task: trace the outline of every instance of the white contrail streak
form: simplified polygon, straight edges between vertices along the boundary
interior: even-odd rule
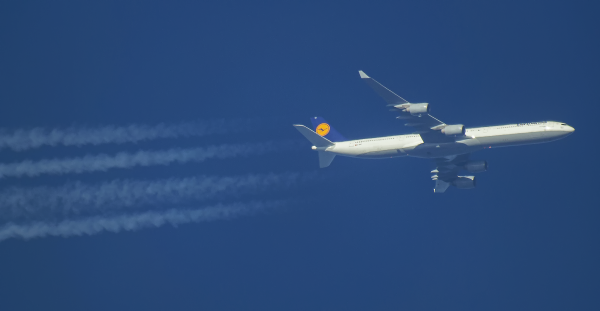
[[[0,227],[0,241],[12,238],[28,239],[49,236],[58,236],[65,237],[97,234],[103,231],[113,232],[128,231],[133,231],[145,228],[158,227],[168,224],[175,226],[182,224],[212,221],[248,215],[261,211],[282,206],[284,202],[280,201],[271,201],[267,202],[241,203],[226,205],[219,204],[215,206],[199,209],[188,210],[174,209],[163,211],[153,211],[129,215],[114,216],[112,217],[100,216],[74,220],[66,220],[59,222],[34,222],[26,224],[18,224],[10,223]]]
[[[258,120],[246,119],[220,120],[189,122],[174,124],[141,125],[137,124],[122,126],[109,125],[95,128],[83,127],[71,127],[59,129],[36,128],[11,130],[5,129],[0,129],[0,149],[7,148],[19,151],[46,146],[72,146],[132,143],[161,138],[167,138],[199,136],[245,131],[251,128],[252,124],[256,124]]]
[[[63,215],[79,215],[125,207],[138,208],[154,206],[164,206],[194,202],[227,196],[227,198],[238,197],[239,195],[270,190],[281,190],[316,177],[315,173],[288,173],[272,174],[253,174],[223,177],[217,176],[200,176],[184,178],[174,178],[155,180],[134,180],[130,179],[118,180],[96,184],[88,184],[80,182],[71,182],[59,187],[50,187],[46,186],[30,188],[11,187],[0,191],[0,216],[5,219],[44,219],[50,216]]]
[[[103,154],[95,155],[87,155],[82,157],[59,159],[45,159],[35,162],[30,160],[14,163],[0,164],[0,177],[18,176],[27,176],[31,177],[43,174],[57,174],[80,173],[99,171],[104,171],[114,168],[130,168],[138,166],[167,165],[174,163],[200,162],[213,158],[218,159],[231,158],[241,156],[260,155],[270,152],[290,149],[295,145],[285,142],[270,142],[239,144],[229,144],[186,149],[177,148],[157,151],[144,150],[132,153],[123,152],[112,155]]]

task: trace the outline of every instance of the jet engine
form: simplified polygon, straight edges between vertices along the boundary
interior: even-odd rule
[[[453,181],[452,182],[452,186],[453,184],[456,188],[463,189],[470,189],[475,188],[476,185],[475,176],[459,176],[458,178]]]
[[[464,125],[460,124],[456,124],[458,125],[448,125],[444,127],[441,131],[444,134],[448,136],[457,135],[463,135],[465,134],[465,130]]]
[[[422,114],[427,114],[429,111],[429,104],[427,103],[418,103],[414,104],[407,103],[403,104],[393,105],[394,108],[390,110],[393,111],[398,111],[395,109],[399,109],[404,112],[408,112],[413,116],[417,115],[418,116]]]
[[[486,161],[470,161],[465,164],[464,167],[465,170],[472,173],[478,173],[487,171],[488,165]]]
[[[410,112],[411,115],[415,115],[426,114],[429,112],[429,108],[428,103],[420,103],[416,104],[409,104],[408,107],[405,108],[405,111]]]

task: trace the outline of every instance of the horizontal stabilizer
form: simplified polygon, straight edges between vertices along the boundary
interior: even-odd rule
[[[319,157],[319,164],[320,168],[324,168],[329,166],[335,157],[336,156],[335,154],[323,151],[319,151],[318,153]]]
[[[335,144],[334,143],[323,137],[310,129],[303,125],[294,125],[295,128],[311,142],[314,146],[319,147],[327,147],[332,146]]]
[[[437,178],[436,183],[434,190],[434,193],[444,193],[450,185],[450,183],[444,181]]]

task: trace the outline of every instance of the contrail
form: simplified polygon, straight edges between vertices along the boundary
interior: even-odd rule
[[[101,216],[72,220],[66,220],[59,222],[34,222],[26,224],[18,224],[10,223],[0,227],[0,241],[12,238],[28,239],[49,236],[60,236],[65,237],[97,234],[103,231],[113,232],[128,231],[133,231],[145,228],[160,227],[166,224],[177,226],[181,224],[203,222],[225,219],[229,219],[283,206],[284,201],[268,201],[266,202],[240,203],[225,205],[221,204],[206,208],[186,210],[178,209],[172,209],[164,211],[153,211],[128,215],[115,216],[111,217]]]
[[[89,145],[133,143],[154,139],[165,138],[200,136],[244,131],[252,128],[253,124],[261,123],[256,120],[250,119],[235,119],[233,120],[215,120],[209,121],[187,122],[176,124],[168,124],[162,123],[155,125],[145,125],[135,124],[124,126],[109,125],[95,128],[81,127],[74,127],[50,129],[44,128],[20,129],[14,130],[0,129],[0,149],[7,148],[17,151],[21,151],[44,146],[76,146]]]
[[[260,155],[275,151],[285,151],[296,146],[288,141],[279,142],[269,142],[238,144],[228,144],[205,147],[182,149],[177,148],[173,149],[154,151],[145,150],[132,153],[122,152],[112,155],[103,154],[61,159],[45,159],[35,162],[30,160],[14,163],[0,164],[0,177],[18,176],[27,176],[31,177],[43,174],[57,174],[80,173],[99,171],[104,171],[114,168],[129,168],[139,166],[168,165],[173,163],[200,162],[213,158],[218,159],[231,158],[241,156]]]
[[[260,192],[267,190],[280,190],[285,189],[297,183],[306,181],[316,177],[315,173],[286,173],[272,174],[252,174],[222,177],[218,176],[200,176],[184,178],[174,178],[155,180],[135,180],[131,179],[117,180],[96,184],[88,184],[80,182],[71,182],[59,187],[50,187],[46,186],[30,188],[11,187],[0,191],[0,216],[5,219],[46,219],[53,216],[83,215],[95,212],[111,210],[119,208],[137,208],[183,204],[227,196],[227,198],[234,198],[244,194]]]

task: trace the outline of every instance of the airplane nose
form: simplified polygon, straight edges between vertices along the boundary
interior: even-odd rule
[[[575,130],[573,127],[569,126],[567,126],[567,131],[570,133],[574,132]]]

